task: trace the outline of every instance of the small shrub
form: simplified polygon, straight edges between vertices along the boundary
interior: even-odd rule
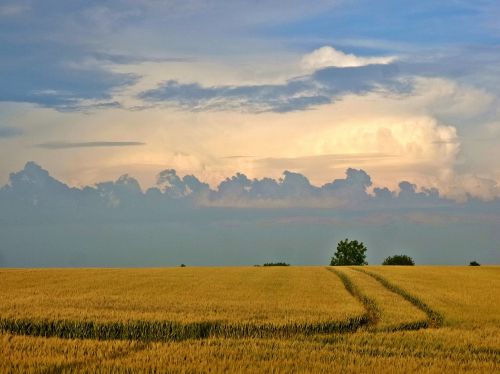
[[[272,262],[268,263],[264,263],[263,266],[267,267],[268,266],[290,266],[290,264],[283,262]]]
[[[382,264],[383,265],[396,265],[413,266],[414,262],[412,258],[406,255],[393,255],[395,256],[390,256],[385,259]]]
[[[182,263],[181,265],[180,263],[180,267],[186,267],[186,265]]]
[[[469,265],[470,266],[480,266],[480,264],[476,261],[471,261]]]

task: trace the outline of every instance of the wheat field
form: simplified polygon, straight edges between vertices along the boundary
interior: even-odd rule
[[[268,331],[261,335],[211,333],[205,336],[153,339],[143,336],[135,337],[85,339],[63,338],[30,329],[16,330],[4,322],[0,339],[0,372],[242,372],[297,372],[318,373],[345,372],[492,373],[500,371],[500,318],[499,313],[500,267],[368,267],[360,269],[342,267],[228,268],[137,269],[131,270],[90,269],[86,270],[2,270],[0,274],[2,303],[0,317],[4,321],[66,321],[108,324],[145,322],[160,323],[174,320],[180,324],[216,322],[220,319],[228,326],[245,326]],[[283,327],[291,325],[296,328],[283,335]],[[324,323],[332,323],[329,330],[317,329]],[[106,308],[102,307],[107,295],[112,296]],[[358,321],[348,327],[340,322]]]

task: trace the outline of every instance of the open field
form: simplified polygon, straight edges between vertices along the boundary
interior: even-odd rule
[[[1,297],[9,306],[2,305],[0,316],[4,322],[21,318],[26,321],[83,321],[101,323],[132,323],[139,320],[154,323],[176,319],[179,324],[189,324],[191,319],[200,323],[223,320],[226,326],[252,326],[256,329],[276,326],[276,334],[227,336],[213,331],[204,338],[163,339],[131,338],[98,340],[35,336],[44,334],[30,329],[14,331],[4,324],[4,332],[0,337],[0,372],[48,372],[103,371],[246,372],[415,372],[450,373],[473,372],[493,373],[500,371],[500,318],[499,313],[500,267],[370,267],[356,268],[293,267],[285,268],[206,268],[117,270],[0,270]],[[359,323],[343,330],[341,322],[360,317]],[[312,327],[331,322],[331,331],[313,331]],[[297,328],[282,335],[283,327],[291,324]],[[112,296],[107,308],[101,307],[108,296]],[[397,288],[398,293],[386,287],[383,282]]]

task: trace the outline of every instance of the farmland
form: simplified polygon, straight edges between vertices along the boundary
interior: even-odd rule
[[[67,372],[95,370],[201,372],[213,371],[328,372],[335,370],[347,372],[494,372],[500,369],[500,321],[498,296],[500,292],[500,267],[369,267],[363,269],[339,267],[126,269],[32,270],[0,270],[1,291],[0,318],[3,330],[0,340],[0,371]],[[137,335],[90,334],[99,329],[135,331],[132,326],[142,326]],[[156,333],[148,328],[172,328],[173,324],[179,329],[174,335]],[[192,330],[196,324],[206,329]],[[94,339],[80,339],[88,334]]]

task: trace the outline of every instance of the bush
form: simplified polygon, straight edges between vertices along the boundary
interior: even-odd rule
[[[480,266],[480,264],[476,261],[471,261],[469,265],[470,266]]]
[[[266,267],[271,266],[289,266],[291,265],[284,262],[272,262],[270,263],[265,263],[262,265]]]
[[[336,252],[332,258],[330,265],[333,266],[362,265],[367,265],[365,252],[368,251],[366,247],[363,243],[356,240],[350,241],[346,239],[338,243]]]
[[[398,265],[413,266],[414,262],[412,258],[406,255],[393,255],[395,256],[390,256],[385,259],[382,264],[383,265]]]

